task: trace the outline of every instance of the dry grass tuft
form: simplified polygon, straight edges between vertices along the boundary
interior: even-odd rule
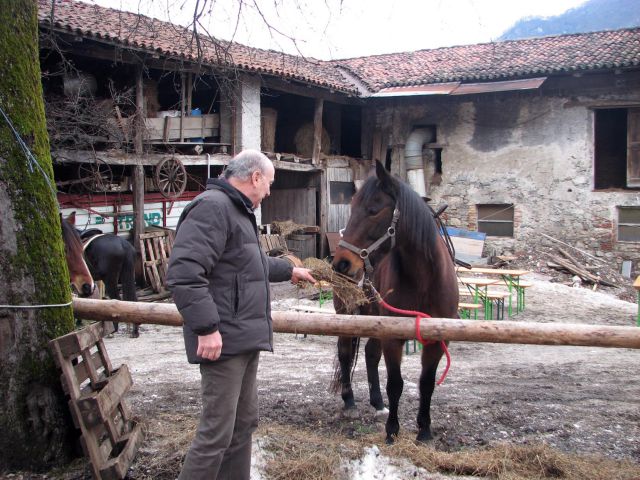
[[[378,444],[380,452],[394,464],[399,465],[406,461],[429,472],[451,475],[465,475],[502,480],[560,479],[567,480],[637,480],[640,476],[640,465],[627,461],[618,461],[597,456],[582,456],[563,453],[543,444],[527,445],[499,444],[480,449],[449,452],[437,451],[430,445],[416,445],[410,433],[397,439],[394,445],[384,445],[382,433],[369,433],[353,438],[347,438],[340,434],[320,432],[295,425],[266,424],[262,423],[256,434],[264,450],[263,478],[271,480],[318,480],[348,478],[345,466],[349,461],[362,457],[365,448]],[[127,477],[136,480],[172,480],[177,478],[197,425],[197,414],[168,414],[162,413],[150,420],[146,427],[146,439]]]
[[[344,465],[347,461],[361,457],[366,447],[378,445],[382,454],[390,459],[391,463],[399,465],[405,460],[432,473],[452,475],[465,475],[502,480],[561,479],[568,480],[637,480],[640,476],[640,465],[627,461],[618,461],[596,456],[582,456],[563,453],[543,444],[529,445],[500,444],[481,449],[452,452],[437,451],[430,445],[417,445],[412,439],[400,438],[391,446],[384,445],[380,433],[372,433],[351,440],[338,435],[326,435],[308,430],[303,430],[296,426],[268,425],[261,428],[258,433],[267,438],[267,449],[272,453],[266,469],[267,478],[282,480],[307,479],[311,480],[345,478]]]
[[[343,305],[345,311],[350,313],[355,311],[357,307],[369,303],[371,300],[365,294],[363,290],[350,278],[334,271],[331,266],[327,261],[311,257],[303,260],[303,266],[310,269],[312,274],[315,279],[328,283],[332,286],[334,295],[338,297]]]
[[[390,457],[406,458],[416,466],[446,474],[469,475],[507,480],[552,479],[581,480],[606,480],[614,478],[621,480],[637,479],[640,474],[640,467],[629,462],[617,461],[596,456],[581,456],[562,453],[544,444],[526,445],[498,444],[481,449],[452,452],[437,451],[430,446],[418,445],[410,439],[398,439],[394,445],[381,447],[381,452]]]
[[[145,440],[136,457],[133,467],[134,474],[132,478],[139,480],[173,480],[177,478],[181,469],[183,460],[194,437],[198,421],[197,414],[192,415],[162,413],[149,420],[145,426]]]
[[[325,436],[306,430],[273,424],[259,430],[264,442],[264,448],[270,453],[270,457],[266,462],[265,468],[266,478],[277,480],[320,480],[340,478],[339,472],[342,460],[341,455],[345,454],[346,449],[345,445],[338,445],[334,440],[329,442]],[[341,447],[345,449],[338,454],[336,449]]]

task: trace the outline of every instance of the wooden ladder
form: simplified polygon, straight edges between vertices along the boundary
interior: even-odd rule
[[[141,427],[131,417],[131,412],[123,397],[132,386],[132,379],[127,365],[123,364],[118,369],[113,369],[102,338],[114,331],[113,322],[99,322],[50,341],[49,346],[53,352],[56,363],[62,371],[61,380],[63,388],[69,397],[69,406],[75,426],[81,431],[81,442],[84,453],[90,459],[94,480],[120,480],[124,478],[143,438]]]
[[[168,229],[162,229],[157,231],[144,233],[140,235],[140,249],[142,260],[143,270],[146,281],[150,284],[155,293],[160,293],[166,290],[166,279],[169,257],[173,247],[174,237],[174,232]]]

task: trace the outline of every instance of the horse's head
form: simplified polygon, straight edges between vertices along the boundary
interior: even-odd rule
[[[83,245],[79,234],[75,227],[75,211],[65,219],[61,214],[60,219],[62,227],[62,236],[65,248],[65,254],[70,276],[71,285],[73,290],[81,296],[86,297],[90,296],[93,292],[95,288],[94,281],[85,261],[83,255]]]
[[[351,213],[347,226],[342,232],[342,238],[336,250],[332,264],[334,270],[357,280],[361,280],[366,271],[391,249],[394,240],[396,224],[398,220],[397,201],[398,183],[380,163],[376,162],[375,176],[369,177],[351,201]]]

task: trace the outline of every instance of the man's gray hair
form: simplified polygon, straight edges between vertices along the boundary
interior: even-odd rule
[[[224,177],[227,179],[232,178],[236,178],[242,181],[248,180],[255,171],[265,172],[271,162],[264,154],[259,151],[248,149],[241,152],[232,159],[224,171]]]

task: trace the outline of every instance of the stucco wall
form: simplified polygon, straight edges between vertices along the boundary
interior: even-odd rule
[[[615,81],[623,77],[611,75],[590,82],[588,87],[580,86],[580,79],[566,79],[562,81],[548,81],[538,91],[491,93],[457,97],[400,99],[378,104],[375,128],[380,129],[390,148],[401,149],[413,127],[434,124],[437,128],[437,143],[442,145],[442,180],[440,184],[427,186],[433,205],[448,203],[447,216],[450,225],[476,231],[476,205],[498,203],[515,204],[514,238],[488,237],[486,253],[523,253],[540,243],[550,242],[539,234],[544,233],[592,253],[612,258],[636,260],[640,258],[640,243],[616,243],[616,206],[640,206],[640,192],[631,190],[593,191],[594,125],[593,103],[605,105],[614,101],[640,102],[640,81]]]
[[[260,89],[261,85],[260,78],[256,76],[245,75],[241,75],[236,90],[236,143],[238,151],[246,149],[255,149],[260,150],[261,144],[261,132]]]

